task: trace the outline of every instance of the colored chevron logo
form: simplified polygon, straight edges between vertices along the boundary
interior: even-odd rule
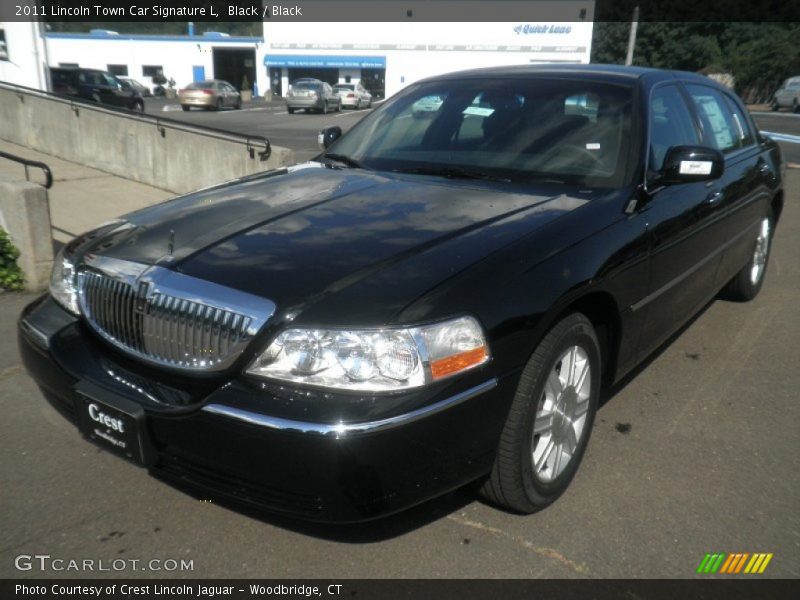
[[[707,553],[696,570],[697,574],[762,574],[773,557],[773,553]]]

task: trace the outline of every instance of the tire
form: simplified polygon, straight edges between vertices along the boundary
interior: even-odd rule
[[[94,93],[91,97],[91,101],[96,103],[99,104],[102,102],[100,97],[98,94]]]
[[[747,263],[723,289],[722,295],[725,299],[742,302],[749,301],[755,298],[761,290],[766,274],[771,248],[774,229],[774,218],[771,210],[761,219],[753,246],[753,252]]]
[[[321,111],[322,114],[324,115],[328,113],[328,106],[327,102],[324,102]]]
[[[234,109],[239,110],[242,108],[242,102],[241,97],[239,97],[236,102],[234,106]]]
[[[133,111],[137,113],[142,114],[144,113],[144,106],[142,102],[136,102],[133,107]]]
[[[490,502],[526,515],[541,510],[552,503],[566,490],[577,470],[590,437],[600,393],[601,371],[601,354],[598,340],[591,322],[581,313],[573,313],[556,324],[544,337],[525,366],[500,439],[497,453],[491,473],[480,492]],[[577,370],[565,372],[570,364],[575,365]],[[564,412],[572,416],[572,421],[561,416]],[[543,428],[535,434],[534,426]],[[569,447],[573,452],[567,457]]]
[[[342,107],[341,100],[337,105],[337,111],[335,112],[342,112]]]
[[[221,111],[223,108],[223,100],[220,98],[218,98],[216,102],[215,109],[217,111]]]
[[[184,112],[188,112],[190,110],[190,106],[185,105],[181,105],[181,107]]]
[[[797,99],[795,99],[792,106],[792,112],[796,114],[800,113],[800,103],[798,103]]]
[[[292,108],[287,107],[287,111],[290,115],[294,114],[295,110],[296,109]]]
[[[779,106],[779,105],[775,99],[773,99],[771,105],[771,110],[774,112],[778,111],[780,107]]]

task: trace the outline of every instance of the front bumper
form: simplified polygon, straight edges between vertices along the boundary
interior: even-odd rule
[[[21,316],[18,337],[22,361],[51,404],[74,423],[78,407],[75,385],[87,383],[144,406],[146,432],[156,457],[150,472],[208,497],[215,497],[312,520],[334,522],[362,521],[393,513],[455,489],[489,472],[518,374],[497,379],[480,370],[436,390],[393,396],[384,409],[381,398],[335,397],[328,395],[307,401],[308,393],[251,381],[240,377],[210,380],[174,376],[132,361],[97,339],[86,327],[46,296],[27,307]]]

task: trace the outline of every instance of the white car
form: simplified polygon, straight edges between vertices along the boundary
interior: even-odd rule
[[[779,89],[774,93],[771,107],[774,112],[782,108],[791,108],[793,112],[800,113],[800,76],[796,76],[785,80]]]
[[[360,109],[363,107],[370,108],[372,104],[372,95],[359,83],[342,83],[334,86],[333,91],[340,97],[342,108],[347,108]]]

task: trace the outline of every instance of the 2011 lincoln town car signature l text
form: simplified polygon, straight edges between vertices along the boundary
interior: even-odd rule
[[[56,259],[50,292],[26,308],[19,322],[19,342],[25,365],[50,402],[96,443],[191,489],[316,521],[358,521],[393,513],[478,479],[488,500],[514,511],[534,512],[554,501],[569,485],[586,449],[601,391],[631,371],[719,293],[744,301],[760,292],[783,199],[783,168],[777,144],[761,136],[738,97],[700,74],[595,65],[497,68],[449,74],[410,85],[343,135],[335,126],[322,131],[323,153],[308,163],[249,176],[133,213],[71,241]]]

